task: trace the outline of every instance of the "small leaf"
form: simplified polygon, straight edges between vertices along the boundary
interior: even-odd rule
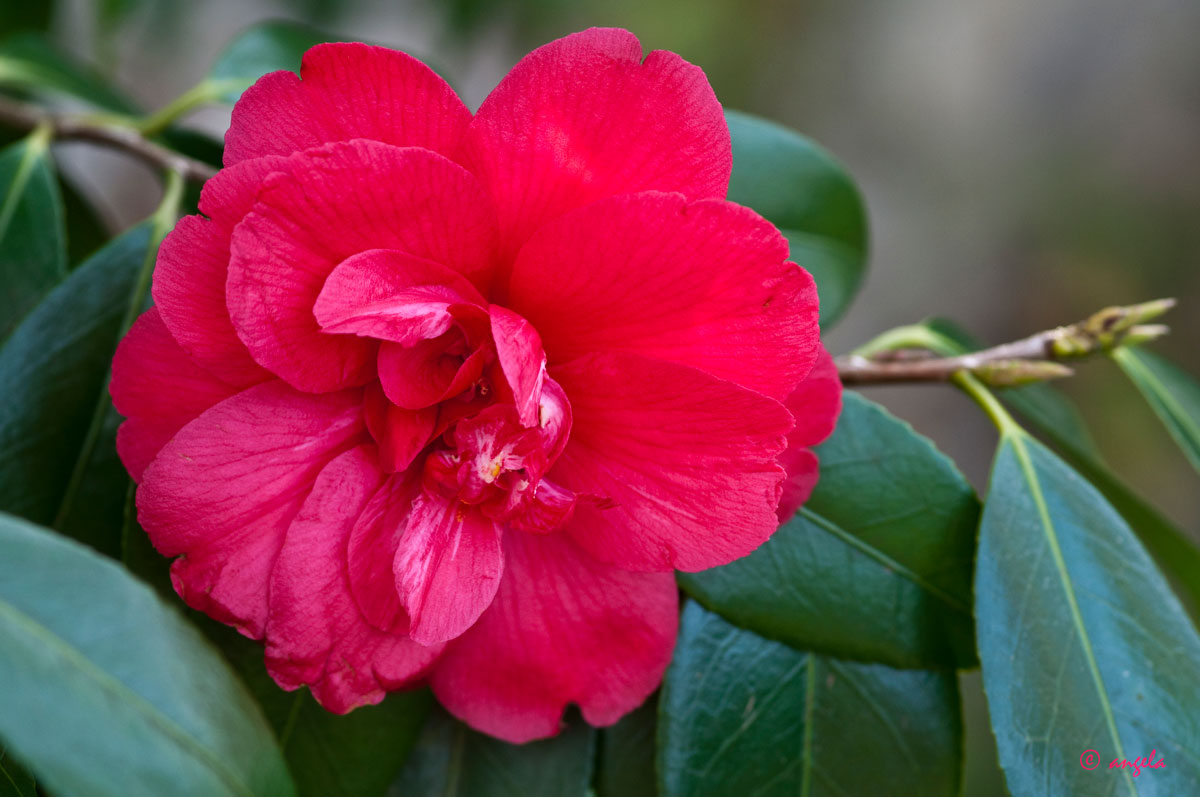
[[[1127,525],[1096,490],[1048,450],[1019,429],[1004,433],[995,461],[981,525],[975,589],[978,643],[984,684],[1002,766],[1013,794],[1109,792],[1187,794],[1200,790],[1200,653],[1200,638]],[[1154,749],[1167,763],[1135,782],[1129,770],[1107,772],[1109,761],[1149,756]],[[1096,750],[1105,772],[1091,772],[1080,765],[1083,753]]]
[[[652,696],[645,704],[621,718],[616,724],[598,731],[598,763],[596,775],[596,797],[654,797],[657,793],[656,756],[656,740],[658,705],[657,696]]]
[[[592,773],[594,731],[576,718],[556,737],[515,746],[474,731],[438,709],[431,717],[400,776],[389,791],[389,795],[444,795],[448,797],[586,797]]]
[[[791,258],[810,272],[818,284],[822,325],[827,329],[842,315],[857,291],[865,271],[868,246],[866,212],[859,191],[841,164],[811,140],[775,123],[736,111],[725,111],[733,144],[733,168],[727,199],[751,207],[778,227],[789,240]]]
[[[0,41],[0,86],[16,88],[36,93],[55,93],[75,98],[101,108],[121,114],[135,114],[139,111],[134,103],[114,88],[101,76],[92,69],[59,50],[42,35],[34,33],[21,33]]]
[[[1196,470],[1200,472],[1200,386],[1193,377],[1158,355],[1140,348],[1121,347],[1112,351],[1112,357],[1137,387]]]
[[[0,403],[0,509],[47,525],[64,516],[63,503],[100,400],[107,401],[106,384],[111,360],[134,287],[148,253],[151,229],[149,224],[137,226],[114,240],[77,269],[39,304],[0,349],[0,382],[6,386],[5,402]],[[123,512],[124,482],[115,477],[106,483],[116,485],[116,494],[106,501],[107,510],[99,515],[97,506],[85,506],[78,538],[107,553],[116,553]],[[94,447],[83,467],[87,467],[93,457],[111,455],[110,444]]]
[[[956,674],[891,669],[881,665],[854,664],[791,648],[735,627],[691,601],[684,609],[675,657],[667,673],[660,702],[658,769],[664,795],[874,795],[891,794],[958,795],[961,781],[962,735]]]
[[[273,71],[288,70],[299,73],[303,53],[314,45],[339,39],[311,28],[291,22],[269,21],[251,27],[239,34],[222,52],[209,72],[206,81],[213,96],[227,103],[235,103],[242,92],[263,75]]]
[[[291,794],[293,789],[280,753],[265,722],[243,687],[201,636],[119,566],[62,537],[8,515],[0,520],[0,736],[53,793],[68,794],[160,795],[165,794]]]
[[[0,342],[4,339],[45,293],[67,274],[67,262],[62,201],[48,151],[49,137],[40,131],[0,151],[0,260]]]
[[[950,461],[908,425],[859,395],[847,392],[836,432],[817,451],[821,464],[820,482],[806,506],[757,551],[728,565],[699,573],[678,575],[681,586],[693,597],[743,628],[797,647],[849,659],[883,662],[898,667],[950,668],[971,666],[975,661],[970,609],[970,580],[979,503],[971,487]]]

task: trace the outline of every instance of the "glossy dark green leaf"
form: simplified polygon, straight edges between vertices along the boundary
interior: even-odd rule
[[[812,273],[819,289],[822,325],[828,327],[841,316],[858,290],[866,268],[868,243],[866,212],[861,195],[843,166],[814,142],[773,122],[736,111],[725,111],[733,143],[733,169],[728,194],[729,200],[751,207],[781,229],[789,241],[791,258]]]
[[[1200,472],[1200,386],[1192,376],[1165,359],[1140,347],[1123,348],[1113,351],[1112,356],[1142,394],[1195,469]]]
[[[36,785],[34,780],[12,757],[0,743],[0,797],[36,797]]]
[[[595,787],[597,797],[653,797],[657,794],[656,745],[658,704],[657,696],[653,696],[644,705],[621,718],[616,724],[598,731],[598,758]]]
[[[800,512],[757,551],[728,565],[699,573],[678,575],[681,586],[701,603],[742,627],[793,646],[843,658],[881,662],[900,667],[966,667],[975,661],[970,609],[971,570],[979,505],[973,490],[949,459],[908,425],[859,395],[847,392],[837,430],[817,451],[821,461],[821,476],[816,491]]]
[[[1106,498],[1132,528],[1179,590],[1195,618],[1200,619],[1200,550],[1195,541],[1122,481],[1104,462],[1079,412],[1063,394],[1049,385],[1040,384],[998,391],[997,396],[1017,412]],[[978,349],[981,345],[954,323],[940,319],[932,319],[924,324],[959,345],[962,352]]]
[[[150,225],[141,225],[119,236],[77,269],[36,307],[0,348],[0,383],[5,385],[5,400],[0,403],[0,509],[48,525],[71,514],[72,507],[62,510],[75,469],[90,467],[94,457],[101,469],[107,456],[112,465],[111,443],[93,446],[84,463],[79,461],[100,401],[107,401],[106,378],[135,283],[148,255]],[[78,538],[107,553],[117,553],[123,510],[124,487],[118,476],[107,481],[116,486],[116,495],[103,495],[103,508],[82,502],[77,506]]]
[[[215,96],[228,103],[236,102],[242,92],[263,75],[273,71],[284,70],[299,72],[302,56],[306,50],[317,44],[339,39],[311,28],[291,22],[271,21],[252,26],[238,35],[223,51],[209,72],[207,80]]]
[[[10,87],[37,93],[55,93],[79,99],[101,108],[123,114],[137,114],[136,105],[91,68],[61,51],[42,35],[34,33],[22,33],[7,38],[0,43],[0,87]]]
[[[388,793],[397,797],[412,795],[440,795],[444,797],[583,797],[587,794],[592,773],[594,731],[577,718],[555,738],[518,745],[512,745],[472,730],[440,710],[435,710],[426,725],[406,765]]]
[[[4,339],[45,293],[62,279],[68,271],[62,201],[48,150],[48,138],[36,133],[0,151],[0,342]]]
[[[1013,794],[1193,794],[1200,786],[1200,637],[1128,526],[1096,490],[1047,449],[1020,430],[1010,429],[1001,437],[982,520],[975,587],[978,642],[983,680],[1002,766]],[[1108,771],[1110,761],[1148,756],[1153,749],[1168,763],[1135,779],[1130,770]],[[1095,750],[1102,769],[1091,772],[1080,765],[1082,754]]]
[[[53,793],[144,795],[286,795],[294,792],[283,759],[265,721],[242,685],[199,634],[118,565],[61,536],[7,515],[0,521],[0,736]]]
[[[962,733],[955,673],[891,669],[885,666],[850,663],[791,648],[734,626],[690,601],[683,613],[675,657],[667,673],[660,702],[658,770],[666,797],[689,795],[881,795],[885,794],[958,795],[961,776]]]

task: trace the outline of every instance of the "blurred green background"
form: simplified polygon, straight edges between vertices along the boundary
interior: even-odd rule
[[[871,267],[860,298],[826,340],[840,354],[884,329],[932,315],[951,316],[991,343],[1083,318],[1103,306],[1175,295],[1182,304],[1167,319],[1174,333],[1156,347],[1194,374],[1200,372],[1200,51],[1200,4],[1192,0],[797,0],[613,0],[448,0],[206,0],[182,3],[172,0],[0,0],[0,33],[27,25],[47,29],[62,46],[99,66],[148,107],[159,107],[198,81],[223,45],[241,28],[268,17],[300,20],[338,36],[403,48],[438,65],[474,108],[520,55],[540,43],[591,25],[622,26],[634,31],[647,49],[672,49],[705,69],[722,103],[780,121],[818,140],[845,163],[865,193],[873,226]],[[1124,377],[1108,361],[1085,364],[1063,388],[1080,405],[1112,467],[1189,531],[1200,529],[1200,503],[1194,473]],[[945,387],[910,387],[870,391],[956,459],[973,482],[983,487],[995,438],[989,424],[969,402]],[[150,212],[158,199],[152,175],[121,157],[71,145],[64,166],[118,228]],[[964,681],[970,728],[968,795],[1004,793],[990,753],[977,676]],[[228,109],[210,109],[192,116],[191,124],[219,135],[228,123]]]

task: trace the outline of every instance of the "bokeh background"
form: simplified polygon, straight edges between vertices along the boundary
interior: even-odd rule
[[[1200,373],[1200,4],[1193,0],[833,0],[448,0],[61,0],[51,9],[34,0],[0,0],[10,25],[17,15],[46,18],[57,42],[111,75],[146,107],[159,107],[198,81],[223,45],[243,27],[267,18],[294,19],[344,37],[398,47],[434,62],[474,108],[520,55],[540,43],[594,24],[633,29],[647,49],[670,48],[703,67],[725,105],[770,117],[815,138],[841,159],[863,188],[872,221],[872,265],[859,299],[826,341],[839,354],[887,328],[933,315],[951,316],[991,343],[1076,320],[1103,306],[1175,295],[1182,304],[1168,319],[1174,333],[1157,348],[1193,373]],[[1195,474],[1115,366],[1100,361],[1083,365],[1063,388],[1081,407],[1111,465],[1188,531],[1200,530],[1200,499]],[[938,443],[982,489],[995,439],[988,422],[966,399],[943,387],[904,387],[869,392]],[[158,200],[152,175],[121,157],[69,146],[65,167],[117,229],[150,212]],[[963,676],[969,718],[968,795],[1004,794],[987,729],[977,677]],[[227,108],[197,112],[189,123],[219,135],[228,123]]]

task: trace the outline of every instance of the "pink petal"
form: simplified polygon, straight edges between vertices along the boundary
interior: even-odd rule
[[[788,521],[809,497],[817,484],[819,472],[817,455],[807,448],[821,442],[832,432],[840,413],[842,389],[836,366],[827,351],[822,346],[815,365],[806,378],[786,400],[785,405],[795,418],[796,426],[787,436],[788,448],[780,457],[779,461],[787,473],[778,510],[780,523]]]
[[[537,231],[520,252],[510,283],[510,305],[541,333],[552,363],[563,362],[593,351],[628,351],[691,366],[782,401],[808,373],[820,347],[816,285],[806,271],[787,261],[788,243],[772,225],[750,210],[718,199],[688,203],[682,195],[648,192],[603,200],[560,217]]]
[[[506,570],[495,599],[477,623],[449,645],[433,670],[430,683],[438,699],[450,712],[479,730],[516,744],[553,735],[560,730],[562,713],[567,703],[576,703],[591,725],[608,726],[639,705],[657,686],[669,661],[677,629],[677,589],[671,573],[634,573],[606,566],[586,555],[562,535],[536,536],[518,532],[504,535]]]
[[[578,502],[567,532],[591,555],[627,569],[653,571],[677,569],[695,571],[726,563],[751,552],[769,537],[778,524],[776,513],[784,471],[776,463],[792,418],[779,402],[690,368],[626,353],[590,355],[550,370],[571,398],[574,420],[570,440],[551,477],[571,490],[611,499],[599,502]]]
[[[832,433],[841,410],[842,398],[842,387],[836,365],[826,349],[820,347],[815,365],[805,379],[783,402],[795,418],[796,426],[788,435],[788,447],[803,446],[814,446],[822,442]]]
[[[266,620],[268,578],[285,532],[322,468],[334,457],[363,440],[360,391],[318,395],[300,394],[277,380],[252,387],[216,405],[182,428],[146,469],[137,495],[138,519],[157,549],[165,556],[180,556],[171,570],[177,589],[188,604],[259,638]]]
[[[358,43],[330,43],[311,48],[303,58],[299,79],[293,72],[283,71],[267,74],[245,92],[233,109],[231,124],[225,138],[224,163],[228,165],[267,155],[286,155],[327,143],[359,138],[375,140],[398,146],[419,146],[449,155],[455,152],[472,116],[449,85],[421,62],[402,52]]]
[[[422,341],[412,346],[403,346],[393,343],[384,343],[380,348],[378,360],[378,373],[384,391],[390,400],[399,406],[415,410],[433,406],[462,392],[479,380],[489,355],[486,349],[480,348],[465,357],[447,353],[447,349],[459,336],[455,329],[437,338]]]
[[[263,186],[253,211],[234,231],[226,297],[234,327],[256,360],[301,390],[319,392],[365,383],[373,374],[374,344],[349,335],[332,335],[322,331],[312,309],[331,271],[350,257],[372,249],[399,249],[416,257],[435,261],[481,285],[486,283],[493,259],[493,218],[489,202],[474,178],[460,167],[427,150],[357,140],[308,151],[289,159],[288,172],[272,175]]]
[[[789,521],[811,495],[817,483],[819,474],[819,462],[816,454],[807,448],[799,447],[788,449],[779,456],[779,464],[784,467],[786,473],[779,505],[777,511],[777,516],[781,524]]]
[[[325,283],[314,306],[315,318],[326,332],[356,334],[408,345],[443,334],[462,315],[474,315],[482,321],[486,302],[466,278],[444,266],[394,250],[371,250],[351,257],[336,267]]]
[[[271,375],[253,360],[234,330],[226,303],[226,285],[230,255],[230,239],[234,227],[249,211],[264,177],[284,164],[282,158],[265,158],[224,169],[206,183],[201,193],[200,210],[210,217],[190,216],[182,218],[160,247],[153,279],[152,295],[166,325],[181,346],[208,370],[229,383],[244,387],[264,381]]]
[[[362,615],[371,626],[388,633],[407,633],[409,620],[400,601],[396,587],[393,564],[419,484],[418,475],[410,471],[392,475],[384,482],[367,503],[352,528],[346,549],[351,593]]]
[[[109,388],[117,411],[127,418],[117,432],[117,449],[123,463],[135,481],[140,481],[144,469],[180,428],[213,405],[238,392],[237,388],[217,379],[196,363],[177,343],[164,325],[156,308],[150,308],[138,318],[117,348],[112,367],[112,380]]]
[[[409,636],[422,645],[433,645],[457,637],[473,624],[492,601],[503,571],[500,528],[476,509],[456,501],[422,494],[415,501],[393,565],[397,592],[410,618]]]
[[[682,192],[691,199],[725,197],[731,169],[731,144],[723,112],[702,70],[669,51],[653,51],[643,62],[641,45],[633,34],[620,29],[590,29],[550,43],[524,57],[485,100],[470,126],[464,144],[463,160],[493,195],[499,209],[504,250],[513,254],[532,231],[555,216],[603,197],[650,189]]]
[[[517,514],[509,519],[513,528],[529,532],[543,534],[552,532],[564,526],[570,519],[574,512],[576,497],[574,493],[559,486],[547,479],[542,479],[538,485],[532,500],[526,502]]]
[[[405,470],[432,438],[438,415],[437,407],[414,410],[403,409],[391,403],[377,383],[372,383],[365,389],[364,408],[366,423],[379,448],[379,462],[384,471],[391,473]]]
[[[408,686],[435,659],[441,648],[420,646],[401,634],[384,634],[366,623],[349,591],[346,546],[354,522],[383,479],[370,446],[361,446],[341,454],[320,472],[313,489],[289,527],[270,579],[270,614],[266,628],[266,662],[271,675],[286,690],[308,685],[316,699],[327,709],[341,714],[361,705],[378,703],[387,691]]]
[[[538,409],[545,372],[546,359],[539,334],[525,319],[508,309],[492,304],[489,309],[492,333],[500,363],[513,396],[519,419],[524,426],[530,427],[538,423]]]

